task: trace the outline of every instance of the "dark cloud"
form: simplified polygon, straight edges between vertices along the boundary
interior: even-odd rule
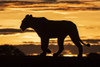
[[[68,7],[67,10],[100,10],[100,7]]]
[[[24,5],[29,5],[34,4],[34,2],[26,1],[0,1],[0,7],[3,9],[0,9],[0,10],[4,10],[4,8],[12,5],[12,4],[8,4],[10,3],[13,3],[13,6],[12,7],[15,5],[17,6]]]
[[[0,9],[0,11],[4,11],[6,9]]]
[[[58,1],[61,3],[65,3],[76,4],[84,4],[84,1]]]
[[[0,3],[0,7],[7,7],[8,5],[4,3],[7,3],[2,1]]]
[[[92,43],[99,43],[100,41],[100,39],[88,39],[86,40],[82,40],[84,41]]]
[[[34,9],[30,9],[33,11],[37,11],[44,10],[66,10],[70,11],[81,10],[100,10],[100,7],[70,7],[62,8],[64,7],[59,7],[57,8],[50,8],[52,9],[48,8],[50,9],[46,8],[40,9],[41,8],[37,9],[38,8]],[[40,7],[44,7],[42,6],[37,6]],[[47,7],[47,6],[46,5],[46,7]]]
[[[29,41],[27,42],[22,42],[25,44],[38,44],[39,46],[40,42],[37,42]]]
[[[35,8],[36,7],[36,9],[32,9],[32,10],[36,10],[37,12],[38,10],[71,10],[71,11],[75,11],[75,10],[100,10],[100,7],[97,6],[94,6],[92,3],[91,5],[93,5],[94,7],[68,7],[67,5],[66,8],[63,7],[60,7],[58,6],[58,8],[54,8],[56,6],[52,7],[52,6],[40,6],[38,5],[38,6],[35,6],[33,4],[40,4],[43,3],[44,4],[45,3],[46,4],[47,3],[48,4],[48,2],[51,2],[51,3],[56,2],[56,4],[59,4],[59,2],[56,2],[56,0],[41,0],[45,2],[30,2],[30,1],[2,1],[0,2],[0,7],[3,7],[3,9],[0,9],[0,11],[4,11],[4,7],[7,7],[10,6],[13,7],[14,6],[15,7],[14,5],[16,5],[16,8],[19,6],[20,6],[21,8],[33,8],[34,7]],[[90,5],[90,4],[87,4],[88,3],[82,2],[82,1],[62,1],[60,3],[69,3],[69,4],[71,3],[71,4],[85,4],[85,5]],[[48,8],[48,9],[47,8],[44,8],[44,9],[40,9],[40,7],[43,8],[43,7],[52,7],[52,8]],[[9,3],[13,3],[13,6],[10,5]],[[27,6],[24,6],[24,5],[27,5]],[[33,6],[30,6],[30,5],[33,5]],[[37,9],[39,7],[39,9]],[[7,3],[8,3],[8,4]],[[54,4],[55,4],[55,3]],[[23,6],[22,6],[23,5]]]
[[[0,25],[1,28],[3,26],[1,25]]]
[[[85,41],[93,44],[97,43],[97,45],[100,41],[100,39],[86,39],[81,41]],[[68,42],[72,40],[70,40],[65,40],[65,42]]]
[[[9,34],[22,33],[21,29],[17,29],[10,28],[6,29],[0,29],[0,34],[6,35]],[[34,32],[34,30],[27,30],[24,32]]]
[[[49,2],[56,2],[58,0],[42,0],[40,1]]]

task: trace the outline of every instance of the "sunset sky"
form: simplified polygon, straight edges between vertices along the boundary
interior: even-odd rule
[[[1,1],[50,1],[48,0],[0,0]],[[59,1],[100,1],[98,0],[56,0]]]
[[[20,2],[7,2],[9,3],[4,2],[0,2],[0,45],[8,44],[11,45],[20,45],[29,44],[40,45],[40,39],[35,31],[29,28],[27,31],[22,33],[20,29],[20,26],[21,22],[25,16],[25,15],[30,14],[31,14],[35,17],[46,17],[47,19],[54,20],[68,20],[72,21],[77,25],[80,36],[80,37],[84,42],[89,43],[92,45],[100,45],[100,1],[93,0],[89,0],[88,3],[87,0],[86,1],[86,2],[69,2],[49,3],[40,3]],[[74,45],[70,40],[70,38],[68,37],[66,37],[65,42],[64,44],[66,45],[71,44],[69,45]],[[57,45],[57,43],[56,38],[50,40],[50,45]],[[26,0],[5,0],[6,1],[28,1]],[[27,0],[29,1],[39,1],[41,0]],[[68,0],[57,0],[60,1],[70,1]],[[82,0],[72,0],[75,1],[84,1]],[[5,1],[3,0],[1,0],[0,1]]]

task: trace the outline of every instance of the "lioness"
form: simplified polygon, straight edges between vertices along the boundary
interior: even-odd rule
[[[49,20],[44,17],[32,17],[32,15],[26,15],[26,16],[22,21],[22,23],[20,27],[22,30],[23,31],[27,28],[31,27],[32,28],[35,30],[41,39],[41,49],[44,51],[39,55],[42,56],[46,56],[47,53],[51,53],[51,52],[48,48],[49,39],[52,38],[58,38],[58,44],[59,48],[58,52],[53,54],[53,56],[57,56],[63,51],[64,47],[63,42],[64,44],[64,40],[67,35],[69,35],[73,42],[78,48],[79,52],[78,57],[82,57],[82,52],[83,52],[81,43],[84,45],[89,47],[91,45],[87,44],[87,45],[82,42],[79,36],[78,31],[76,26],[73,22],[69,21],[62,20],[60,21]]]

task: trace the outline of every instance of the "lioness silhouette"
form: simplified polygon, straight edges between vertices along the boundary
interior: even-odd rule
[[[76,26],[73,22],[69,21],[64,21],[66,20],[59,21],[49,20],[44,17],[32,17],[32,15],[26,15],[26,16],[22,21],[22,23],[20,27],[22,30],[23,31],[27,28],[31,27],[32,28],[35,30],[41,39],[41,49],[44,51],[39,55],[42,56],[46,56],[47,53],[51,53],[51,52],[48,48],[49,39],[52,38],[58,38],[58,44],[59,48],[58,52],[53,54],[53,56],[57,56],[63,51],[64,47],[63,42],[64,44],[64,40],[67,35],[69,35],[74,44],[78,47],[79,52],[78,57],[82,57],[82,52],[83,52],[81,43],[84,45],[89,47],[90,45],[91,44],[87,44],[83,43],[79,36],[78,31]]]

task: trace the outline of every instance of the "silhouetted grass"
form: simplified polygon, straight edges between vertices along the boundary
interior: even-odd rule
[[[32,67],[36,66],[40,66],[51,67],[55,67],[59,66],[63,67],[67,66],[66,67],[74,66],[83,67],[87,66],[86,67],[88,66],[91,67],[98,65],[100,65],[99,63],[100,59],[100,58],[97,59],[93,58],[89,58],[85,57],[81,58],[73,57],[54,57],[46,56],[48,57],[34,56],[22,56],[24,57],[20,56],[10,56],[6,57],[0,57],[1,64],[5,64],[6,67],[6,65],[9,66],[15,66],[13,65],[22,66],[26,66],[24,67],[29,66],[27,67],[34,66]]]

